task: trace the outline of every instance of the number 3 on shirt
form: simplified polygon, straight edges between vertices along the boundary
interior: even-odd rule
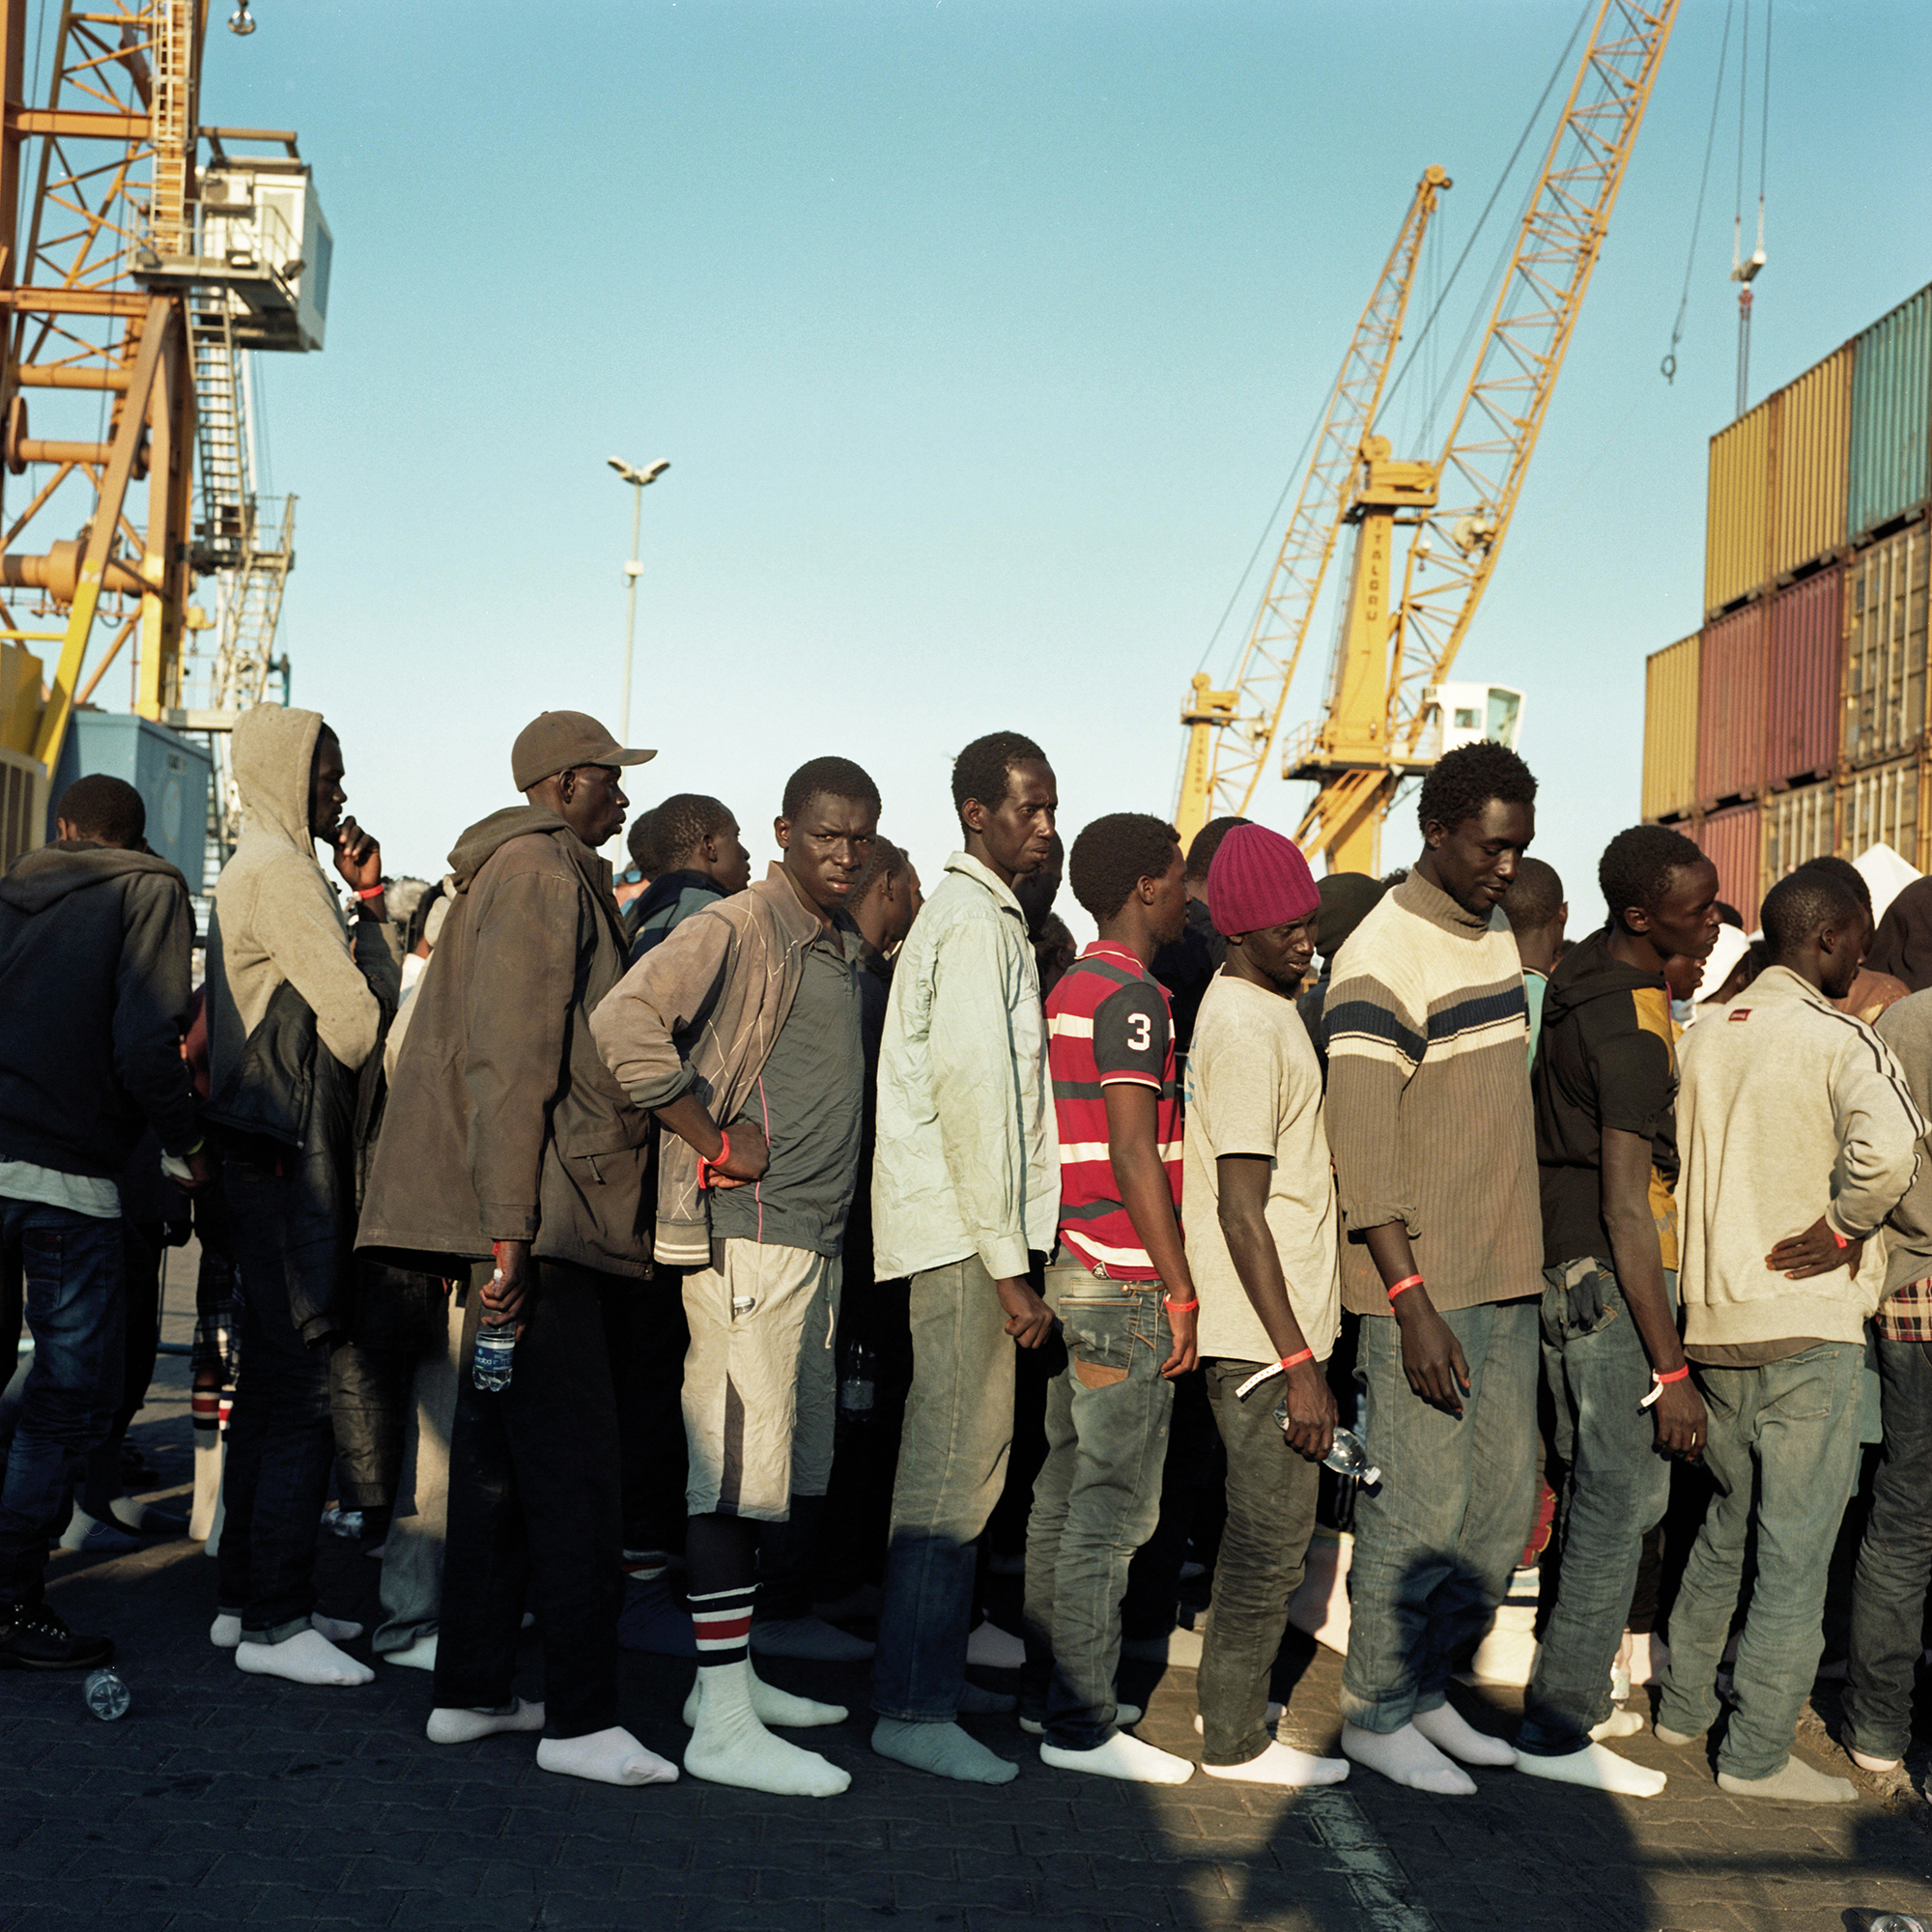
[[[1135,1013],[1128,1019],[1127,1039],[1130,1049],[1137,1053],[1149,1052],[1151,1043],[1151,1019],[1147,1013]]]

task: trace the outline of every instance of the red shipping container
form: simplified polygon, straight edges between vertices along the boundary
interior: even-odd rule
[[[1701,655],[1698,724],[1699,731],[1697,792],[1700,800],[1719,801],[1762,787],[1767,781],[1766,736],[1769,633],[1766,618],[1769,604],[1762,600],[1727,615],[1706,628]]]
[[[1747,931],[1757,926],[1761,862],[1761,808],[1755,803],[1734,807],[1708,815],[1696,832],[1694,841],[1717,867],[1719,884],[1719,898],[1739,909]]]
[[[1777,784],[1831,772],[1836,763],[1843,649],[1843,593],[1841,570],[1835,565],[1779,593],[1772,602],[1769,616],[1766,779]]]

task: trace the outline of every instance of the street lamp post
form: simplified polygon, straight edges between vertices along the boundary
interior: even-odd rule
[[[634,486],[634,523],[631,554],[624,567],[627,580],[627,617],[619,738],[625,741],[629,737],[638,580],[643,568],[638,554],[640,537],[641,498],[643,489],[657,480],[671,467],[667,459],[657,459],[640,469],[613,456],[606,461],[624,482]]]

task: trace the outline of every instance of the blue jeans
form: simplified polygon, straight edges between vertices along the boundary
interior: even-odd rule
[[[48,1546],[60,1528],[86,1456],[106,1437],[123,1392],[125,1310],[122,1222],[14,1199],[0,1199],[0,1265],[24,1274],[24,1310],[36,1346],[7,1440],[0,1440],[5,1484],[0,1485],[0,1603],[38,1604],[42,1597]]]
[[[242,1290],[240,1375],[231,1418],[223,1484],[224,1520],[217,1564],[218,1606],[240,1616],[246,1640],[279,1642],[307,1629],[315,1605],[314,1566],[318,1526],[335,1456],[327,1349],[307,1347],[295,1324],[289,1304],[289,1179],[231,1153],[224,1163],[223,1179]]]
[[[1116,1283],[1075,1264],[1047,1269],[1044,1297],[1062,1320],[1068,1365],[1048,1385],[1045,1424],[1047,1456],[1035,1485],[1027,1538],[1023,1709],[1044,1720],[1048,1742],[1067,1749],[1093,1749],[1114,1734],[1122,1605],[1130,1561],[1156,1525],[1174,1391],[1158,1371],[1173,1350],[1161,1283]]]
[[[1928,1587],[1932,1579],[1932,1345],[1880,1338],[1877,1343],[1883,1398],[1884,1449],[1873,1484],[1871,1510],[1859,1557],[1853,1600],[1845,1711],[1848,1741],[1869,1756],[1901,1759],[1911,1739],[1910,1713]]]
[[[1748,1531],[1756,1526],[1756,1581],[1735,1662],[1736,1709],[1718,1755],[1718,1770],[1746,1780],[1775,1776],[1788,1760],[1797,1719],[1813,1682],[1823,1649],[1822,1616],[1830,1559],[1860,1465],[1861,1344],[1826,1343],[1759,1369],[1696,1368],[1710,1418],[1705,1459],[1717,1488],[1690,1556],[1668,1629],[1669,1656],[1657,1722],[1690,1736],[1706,1729],[1719,1714],[1715,1679],[1739,1596]]]
[[[1459,1419],[1416,1397],[1403,1373],[1400,1330],[1393,1317],[1372,1316],[1361,1321],[1358,1368],[1367,1395],[1366,1440],[1383,1480],[1358,1497],[1350,1574],[1350,1632],[1340,1699],[1344,1719],[1366,1730],[1388,1734],[1441,1703],[1460,1654],[1480,1640],[1503,1597],[1531,1529],[1535,1498],[1538,1302],[1529,1298],[1442,1312],[1467,1361],[1471,1387]]]
[[[1595,1259],[1547,1270],[1541,1316],[1544,1371],[1555,1409],[1555,1458],[1566,1472],[1560,1505],[1561,1564],[1557,1597],[1527,1690],[1518,1748],[1536,1755],[1563,1755],[1586,1747],[1590,1729],[1608,1716],[1611,1702],[1609,1675],[1630,1607],[1645,1535],[1662,1520],[1669,1499],[1669,1463],[1656,1449],[1653,1414],[1640,1405],[1651,1386],[1651,1363],[1607,1261]]]
[[[900,1441],[874,1670],[874,1708],[882,1717],[917,1722],[951,1722],[955,1719],[963,1683],[979,1539],[1002,1492],[1012,1433],[1014,1356],[991,1276],[977,1256],[913,1276],[908,1303],[915,1370]]]

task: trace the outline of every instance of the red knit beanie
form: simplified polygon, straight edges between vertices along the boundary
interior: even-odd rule
[[[1240,935],[1300,921],[1318,912],[1321,899],[1308,864],[1298,845],[1279,833],[1253,822],[1234,826],[1224,837],[1212,862],[1208,880],[1208,906],[1213,924],[1223,936]]]

